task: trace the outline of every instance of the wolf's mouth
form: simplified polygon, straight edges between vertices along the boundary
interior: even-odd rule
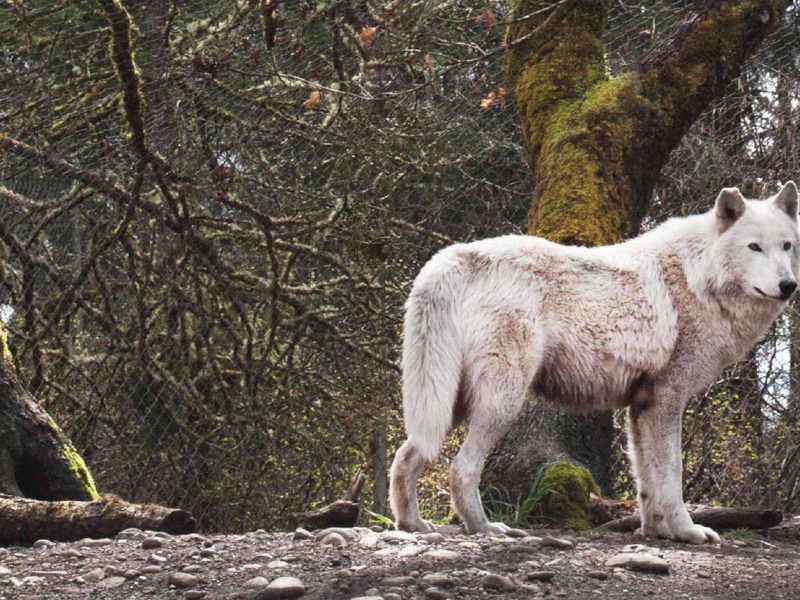
[[[787,299],[789,297],[785,298],[780,296],[772,296],[765,293],[760,289],[759,288],[754,286],[755,291],[756,291],[763,296],[767,298],[783,301]]]

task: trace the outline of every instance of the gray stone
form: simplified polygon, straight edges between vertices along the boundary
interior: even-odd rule
[[[181,572],[172,572],[168,578],[168,584],[173,585],[178,588],[182,588],[183,589],[195,586],[198,582],[198,578],[194,575]]]
[[[413,585],[416,581],[414,577],[408,576],[394,576],[385,578],[381,581],[381,585],[389,587],[398,586],[408,586]]]
[[[428,583],[433,586],[440,587],[448,587],[454,585],[454,581],[453,578],[446,574],[442,573],[431,573],[423,576],[422,580]]]
[[[141,572],[145,574],[152,574],[161,572],[162,568],[161,566],[157,565],[147,565],[141,568]]]
[[[324,545],[328,545],[336,547],[343,547],[347,545],[347,541],[344,536],[337,532],[331,532],[320,539],[320,543]]]
[[[349,541],[353,541],[358,537],[358,532],[354,528],[336,527],[330,527],[317,531],[315,534],[316,539],[320,540],[332,533],[336,533],[342,536]]]
[[[247,580],[243,583],[243,587],[250,589],[260,589],[265,587],[269,584],[269,580],[261,576],[257,576]]]
[[[189,590],[185,592],[184,597],[187,600],[202,600],[206,595],[206,591],[196,590]]]
[[[558,538],[551,536],[544,536],[541,540],[541,545],[543,546],[566,550],[573,549],[575,544],[569,540],[562,538]]]
[[[279,577],[268,584],[267,587],[257,592],[254,597],[258,600],[286,600],[303,596],[305,593],[305,587],[299,579],[292,577]]]
[[[296,541],[315,539],[316,537],[315,535],[303,528],[297,528],[294,533],[293,539]]]
[[[599,570],[591,570],[586,573],[586,576],[595,579],[601,580],[605,580],[609,578],[609,574],[605,571]]]
[[[0,565],[0,577],[7,576],[11,575],[12,571],[7,567],[3,565]]]
[[[91,548],[103,547],[113,543],[112,539],[106,538],[95,539],[89,538],[85,538],[75,543],[76,547]]]
[[[128,528],[119,532],[115,537],[119,539],[141,539],[147,536],[143,531],[137,528]]]
[[[185,573],[196,573],[200,572],[204,570],[202,566],[196,565],[188,565],[182,568],[181,567],[181,571]]]
[[[82,579],[87,582],[97,582],[105,578],[105,570],[102,568],[96,568],[83,575]]]
[[[421,540],[429,544],[437,544],[445,542],[446,539],[445,536],[440,533],[436,532],[433,532],[420,535],[420,540]]]
[[[404,531],[394,530],[389,530],[381,533],[380,536],[381,540],[390,543],[401,543],[414,542],[418,539],[415,534]]]
[[[527,580],[532,581],[547,581],[552,580],[556,573],[552,571],[542,570],[528,572],[526,575]]]
[[[654,555],[640,552],[634,552],[632,553],[624,553],[616,555],[606,562],[606,567],[620,567],[635,571],[651,573],[665,574],[669,574],[669,564],[663,559]]]
[[[48,548],[56,545],[55,544],[55,543],[49,540],[45,539],[39,539],[33,543],[33,548]]]
[[[149,537],[142,540],[141,545],[141,549],[155,549],[160,548],[165,545],[162,539],[155,537]]]
[[[425,597],[434,599],[435,600],[446,600],[451,598],[450,594],[433,586],[425,589],[423,593]]]
[[[450,550],[437,548],[437,549],[430,550],[424,554],[424,557],[436,560],[451,560],[459,558],[461,555],[457,552]]]
[[[503,591],[512,591],[517,590],[519,586],[512,580],[508,577],[502,575],[489,573],[481,578],[480,582],[483,587]]]
[[[105,579],[98,583],[98,587],[106,589],[111,589],[119,587],[124,584],[127,580],[123,577],[116,576]]]
[[[516,538],[525,538],[529,536],[528,532],[522,529],[515,528],[511,528],[504,533],[509,537]]]

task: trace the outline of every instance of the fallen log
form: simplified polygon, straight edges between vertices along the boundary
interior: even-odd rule
[[[124,529],[135,527],[144,530],[163,531],[172,534],[182,534],[194,532],[195,520],[187,511],[148,504],[132,504],[112,495],[106,495],[95,501],[43,501],[14,496],[0,495],[0,545],[29,545],[39,539],[47,539],[53,541],[73,541],[85,538],[99,538],[112,537]]]
[[[690,511],[690,515],[694,523],[712,528],[716,530],[749,529],[762,530],[778,525],[783,520],[781,511],[754,508],[716,507],[695,511]],[[641,527],[640,515],[636,514],[605,523],[600,527],[618,532],[631,532]]]
[[[768,528],[761,532],[763,534],[770,539],[795,543],[800,542],[800,516],[796,516],[791,519],[789,519],[773,527]]]
[[[310,531],[332,527],[352,527],[356,524],[359,514],[358,497],[365,481],[364,475],[360,471],[347,490],[343,498],[314,511],[290,513],[290,525],[292,529],[301,527]]]

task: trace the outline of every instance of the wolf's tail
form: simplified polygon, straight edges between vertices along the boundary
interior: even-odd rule
[[[457,270],[443,269],[440,261],[429,263],[422,271],[406,304],[403,351],[403,404],[405,428],[409,441],[428,462],[434,460],[453,424],[453,413],[459,390],[463,358],[460,337],[457,325],[456,306],[461,287],[461,279]]]

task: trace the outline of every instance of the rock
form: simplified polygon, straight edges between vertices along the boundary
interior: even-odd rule
[[[425,589],[423,593],[425,597],[434,599],[435,600],[446,600],[451,597],[448,593],[435,587],[430,587]]]
[[[141,545],[141,549],[155,549],[160,548],[164,545],[164,541],[162,539],[155,537],[149,537],[142,540]]]
[[[274,560],[267,563],[267,568],[272,569],[279,569],[288,567],[289,563],[283,560]]]
[[[631,570],[650,573],[669,574],[669,564],[663,559],[654,555],[645,553],[622,553],[610,558],[606,563],[606,567],[622,567]]]
[[[200,557],[204,558],[208,558],[213,556],[216,554],[216,550],[212,547],[207,547],[209,548],[202,548],[199,553]]]
[[[337,547],[343,547],[347,545],[347,541],[344,536],[343,536],[337,532],[331,532],[325,536],[320,539],[320,544],[327,545]]]
[[[360,596],[351,598],[350,600],[385,600],[385,596],[376,595],[372,595],[370,596]]]
[[[181,571],[185,573],[196,573],[201,572],[204,570],[202,566],[196,565],[188,565],[182,568],[181,567]]]
[[[423,547],[416,544],[410,544],[405,546],[404,546],[399,550],[398,555],[400,557],[409,557],[416,556],[420,554],[424,551]]]
[[[555,548],[565,550],[574,549],[574,543],[569,540],[562,538],[558,538],[551,536],[543,536],[540,542],[542,546]]]
[[[374,532],[378,532],[379,533],[385,530],[385,527],[375,524],[369,527],[369,530]]]
[[[94,548],[107,546],[113,543],[112,539],[106,538],[95,539],[89,538],[85,538],[75,543],[76,547],[90,548]]]
[[[12,571],[7,567],[2,565],[0,565],[0,577],[7,576],[11,575]]]
[[[441,587],[448,587],[454,585],[454,581],[453,578],[446,574],[442,573],[431,573],[423,576],[422,580],[428,583],[432,586]]]
[[[353,541],[358,537],[358,532],[354,528],[344,527],[329,527],[316,532],[315,536],[317,540],[321,540],[328,535],[332,533],[337,533],[349,541]]]
[[[359,545],[365,547],[370,548],[376,546],[380,539],[380,535],[375,532],[371,532],[359,538]]]
[[[148,561],[154,564],[160,564],[165,563],[168,559],[164,556],[156,553],[152,553],[148,558]]]
[[[49,540],[45,539],[39,539],[32,544],[33,548],[48,548],[56,545],[55,544],[55,543]]]
[[[116,576],[105,579],[98,583],[98,587],[105,589],[111,589],[116,588],[122,585],[127,581],[125,577]]]
[[[258,600],[286,600],[303,596],[305,593],[305,587],[299,579],[292,577],[279,577],[271,582],[253,597]]]
[[[423,557],[438,560],[451,560],[459,558],[461,555],[457,552],[451,550],[443,549],[434,549],[428,551],[424,553]]]
[[[243,583],[243,587],[249,589],[258,589],[266,587],[269,583],[269,580],[261,576],[257,576],[247,580]]]
[[[181,572],[172,572],[168,578],[168,584],[183,589],[195,586],[198,582],[198,578],[194,575]]]
[[[607,572],[599,570],[591,570],[586,573],[586,576],[595,579],[602,580],[606,580],[609,578],[609,574]]]
[[[407,576],[395,576],[391,577],[388,577],[381,580],[381,585],[388,587],[394,587],[396,586],[401,587],[413,585],[416,581],[415,577]]]
[[[119,532],[115,537],[118,539],[140,539],[148,536],[141,530],[137,528],[128,528]]]
[[[396,530],[390,530],[380,533],[380,540],[390,543],[403,543],[414,542],[418,539],[415,534],[404,531]]]
[[[537,571],[532,571],[527,573],[526,576],[527,580],[532,581],[547,581],[552,580],[555,575],[554,571],[541,570]]]
[[[293,538],[296,541],[316,539],[316,536],[307,530],[303,528],[297,528],[294,533]]]
[[[436,532],[431,532],[419,536],[421,540],[429,544],[435,544],[444,543],[446,540],[445,536],[440,533]]]
[[[87,582],[97,582],[105,578],[105,570],[102,568],[96,568],[83,575],[82,579]]]
[[[141,568],[141,572],[145,574],[152,574],[161,572],[162,568],[161,566],[157,565],[147,565]]]
[[[184,597],[187,600],[202,600],[206,596],[206,592],[199,590],[189,590],[185,592]]]
[[[480,581],[482,586],[488,588],[503,591],[515,591],[519,587],[513,580],[506,576],[491,573],[483,576]]]

